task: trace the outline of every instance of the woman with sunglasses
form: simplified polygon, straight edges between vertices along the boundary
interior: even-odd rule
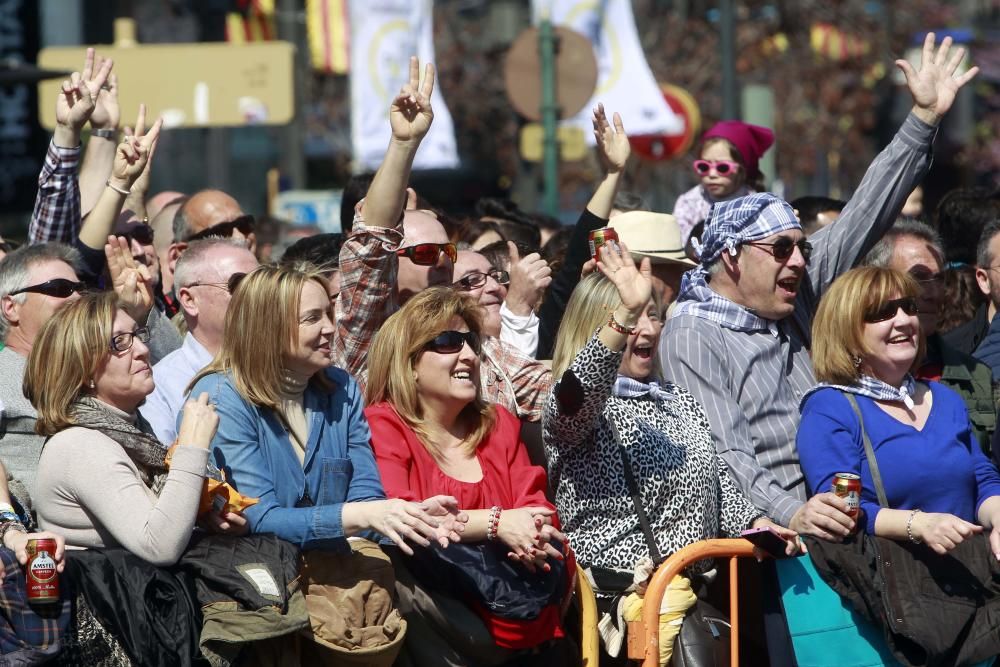
[[[648,257],[637,267],[625,245],[603,245],[597,273],[587,275],[573,292],[557,336],[553,359],[553,375],[559,380],[548,401],[543,419],[543,436],[550,478],[563,524],[580,562],[594,574],[599,609],[610,614],[621,607],[613,604],[634,581],[643,583],[652,572],[652,563],[695,541],[722,536],[735,537],[750,527],[770,527],[787,541],[787,552],[796,552],[795,533],[776,525],[755,508],[732,479],[728,467],[716,453],[704,409],[686,390],[659,378],[658,343],[663,325],[663,309],[652,289]],[[690,580],[678,577],[666,599],[677,619],[694,603]],[[661,665],[668,661],[678,624],[661,623]],[[637,619],[642,598],[635,592],[624,601],[626,619]],[[608,655],[601,665],[625,664],[624,648],[617,661]],[[710,561],[695,565],[691,571],[700,574],[711,568]],[[646,523],[632,498],[636,493],[641,500]]]
[[[405,552],[411,551],[408,541],[425,546],[432,540],[444,546],[463,529],[453,498],[438,496],[421,501],[386,500],[369,443],[370,434],[357,384],[345,371],[330,366],[332,325],[327,283],[317,271],[267,266],[248,273],[234,288],[226,317],[222,346],[212,362],[192,382],[192,396],[207,392],[219,415],[220,425],[212,443],[214,461],[240,493],[260,500],[245,511],[252,533],[272,533],[305,549],[349,551],[348,537],[375,531],[396,543]],[[261,345],[259,335],[273,334],[274,345]]]
[[[1000,474],[982,452],[971,430],[967,410],[960,396],[937,382],[915,382],[911,374],[921,361],[925,344],[918,318],[919,285],[909,275],[885,268],[867,267],[849,271],[836,280],[821,301],[813,326],[813,364],[819,385],[804,396],[797,445],[802,468],[812,494],[828,491],[837,473],[852,473],[861,476],[860,507],[865,516],[858,522],[868,534],[923,543],[941,555],[973,535],[989,528],[992,551],[1000,557]],[[863,441],[862,426],[870,441],[889,507],[881,507]]]
[[[764,190],[763,178],[758,165],[760,159],[773,143],[774,135],[770,129],[737,121],[723,121],[716,124],[703,135],[699,156],[693,163],[694,172],[699,179],[699,184],[678,198],[673,213],[681,230],[682,241],[686,241],[694,228],[700,221],[708,219],[712,206],[715,202],[733,199]]]
[[[165,450],[135,410],[154,388],[148,351],[149,332],[125,313],[115,292],[88,293],[62,307],[41,330],[28,359],[23,391],[38,413],[36,432],[49,437],[41,452],[33,500],[40,527],[64,535],[67,546],[83,548],[122,547],[156,566],[175,563],[191,538],[203,486],[210,445],[218,420],[206,394],[188,402],[183,411],[176,449],[169,470],[164,462]]]
[[[461,543],[448,549],[448,560],[432,571],[450,573],[459,580],[452,552],[465,553],[464,549],[483,549],[479,564],[495,559],[512,576],[551,587],[552,595],[531,618],[511,618],[501,610],[494,614],[486,606],[491,603],[465,589],[444,592],[467,601],[489,631],[485,641],[496,645],[493,664],[565,664],[558,597],[575,570],[564,561],[565,545],[553,505],[545,498],[546,480],[544,469],[532,465],[519,437],[520,423],[510,412],[483,399],[480,378],[480,340],[483,335],[482,311],[474,301],[448,288],[428,288],[411,299],[380,329],[371,349],[366,412],[372,431],[372,445],[388,496],[411,501],[431,494],[453,495],[470,518]],[[413,623],[428,632],[411,633],[415,664],[469,664],[471,657],[462,653],[470,639],[456,639],[448,629],[438,627],[415,607]],[[428,573],[427,559],[436,564],[434,553],[421,552],[412,573],[427,588],[442,593],[442,583]],[[501,575],[497,566],[475,574],[482,579]],[[416,660],[418,655],[436,655],[432,662]]]

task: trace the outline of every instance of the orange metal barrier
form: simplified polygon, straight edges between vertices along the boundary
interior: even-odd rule
[[[739,663],[739,619],[737,559],[741,557],[754,557],[753,545],[747,539],[713,539],[697,542],[680,549],[662,563],[652,577],[646,592],[643,607],[643,622],[646,633],[645,655],[642,665],[646,667],[659,667],[659,610],[669,582],[685,568],[702,559],[728,557],[730,574],[731,666],[737,667]]]
[[[600,656],[600,640],[597,628],[598,624],[598,614],[595,593],[582,567],[577,567],[576,586],[576,595],[580,605],[581,619],[581,653],[582,659],[581,666],[586,667],[598,667]]]

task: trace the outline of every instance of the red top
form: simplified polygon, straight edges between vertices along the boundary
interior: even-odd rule
[[[496,504],[503,509],[538,506],[556,509],[545,497],[547,481],[543,468],[531,464],[526,448],[520,440],[520,421],[503,407],[496,406],[497,417],[494,429],[480,445],[476,452],[483,474],[479,482],[464,482],[448,476],[440,469],[426,448],[388,402],[382,402],[364,409],[372,434],[372,445],[387,497],[419,502],[433,495],[451,495],[457,498],[461,508],[467,510],[488,509]],[[551,639],[564,636],[559,621],[559,608],[551,604],[534,621],[520,621],[495,617],[482,608],[477,608],[498,646],[515,649],[529,648]],[[569,578],[575,574],[575,568],[568,558],[566,571]]]

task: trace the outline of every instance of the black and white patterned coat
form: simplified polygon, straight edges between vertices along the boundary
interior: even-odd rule
[[[663,557],[695,541],[722,536],[734,537],[762,515],[736,486],[725,463],[716,453],[704,409],[689,392],[668,382],[663,387],[677,396],[675,400],[657,400],[649,397],[627,398],[611,395],[623,353],[610,351],[595,335],[569,366],[583,387],[583,403],[560,405],[558,389],[550,395],[543,418],[543,433],[549,476],[563,528],[581,564],[628,571],[650,554],[631,501],[622,462],[607,420],[614,420],[627,452],[656,541]],[[709,566],[707,562],[694,569],[703,570]]]

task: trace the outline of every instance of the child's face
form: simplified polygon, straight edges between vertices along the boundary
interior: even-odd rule
[[[741,167],[724,175],[719,173],[714,167],[701,177],[701,183],[712,197],[716,199],[726,197],[734,193],[744,182],[744,169]],[[710,162],[717,162],[722,161],[733,162],[733,156],[726,142],[719,141],[708,143],[701,151],[700,159]]]

